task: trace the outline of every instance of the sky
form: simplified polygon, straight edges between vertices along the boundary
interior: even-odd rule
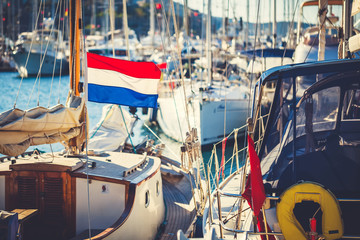
[[[212,16],[223,17],[224,15],[222,9],[229,9],[226,14],[229,18],[238,17],[236,18],[242,17],[245,22],[247,18],[246,8],[247,10],[247,2],[249,2],[249,16],[250,22],[256,22],[257,10],[257,6],[258,2],[260,3],[259,16],[259,22],[267,22],[272,21],[273,17],[273,2],[276,1],[276,17],[277,21],[292,21],[294,10],[296,10],[294,20],[297,21],[298,15],[298,9],[303,0],[212,0]],[[204,8],[206,14],[207,10],[207,4],[208,0],[188,0],[188,4],[189,8],[195,9],[201,11],[202,13]],[[307,22],[313,23],[317,21],[316,15],[317,15],[317,7],[308,7],[306,11],[304,11],[304,17]],[[173,0],[183,4],[185,0]],[[334,11],[338,16],[340,11],[337,11],[334,7]],[[204,1],[205,3],[205,9],[204,6]],[[226,7],[229,5],[231,7]]]

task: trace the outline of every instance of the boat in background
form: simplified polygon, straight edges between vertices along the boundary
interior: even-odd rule
[[[191,73],[191,57],[185,60],[186,68],[181,64],[176,64],[176,71],[167,74],[167,81],[163,81],[158,100],[160,109],[157,114],[157,120],[164,133],[170,137],[178,141],[183,142],[186,137],[186,132],[189,132],[192,128],[196,128],[199,139],[202,146],[209,145],[224,138],[236,128],[246,123],[246,120],[250,103],[250,89],[247,81],[243,79],[233,79],[231,82],[229,78],[231,71],[227,74],[227,68],[217,69],[214,64],[212,56],[213,52],[211,36],[211,8],[208,8],[206,38],[207,42],[206,49],[206,60],[195,74],[197,75],[197,79],[191,79],[194,77]],[[186,43],[184,55],[176,56],[180,59],[187,56],[191,56],[192,49],[197,50],[187,43],[187,38],[185,35],[183,38]],[[189,72],[190,79],[185,77],[185,72]],[[177,36],[177,42],[179,42],[179,36]],[[193,60],[196,64],[197,60]]]
[[[248,152],[239,149],[238,142],[233,144],[233,155],[228,159],[224,159],[224,149],[220,164],[214,146],[207,170],[215,169],[214,173],[208,174],[208,199],[204,213],[202,227],[205,239],[360,239],[360,232],[354,220],[354,213],[360,211],[360,188],[358,184],[360,169],[360,114],[359,108],[360,90],[360,59],[348,59],[320,61],[275,67],[263,73],[254,88],[253,105],[251,117],[248,121]],[[342,41],[341,49],[350,49],[350,57],[360,50],[359,35],[352,36],[351,28],[344,28],[343,37],[349,41]],[[274,89],[271,100],[266,92],[269,85]],[[350,10],[345,16],[343,21],[348,27],[350,16]],[[344,1],[344,8],[350,9],[350,1]],[[178,239],[186,239],[179,230]],[[354,9],[351,16],[358,14],[358,9]],[[244,157],[243,161],[239,162],[240,155]]]
[[[198,156],[188,161],[186,156],[194,155],[197,150],[195,145],[183,159],[183,165],[158,156],[162,150],[151,146],[151,141],[141,150],[135,146],[128,148],[124,145],[131,132],[122,133],[122,137],[114,131],[121,125],[130,131],[132,121],[127,114],[123,114],[120,107],[116,105],[106,108],[101,122],[90,136],[101,139],[88,144],[88,121],[86,104],[80,81],[81,75],[81,59],[85,59],[85,49],[80,47],[82,35],[79,25],[82,21],[81,0],[69,0],[70,29],[70,67],[70,88],[66,105],[59,104],[50,108],[46,108],[38,106],[25,111],[15,108],[0,114],[0,133],[1,137],[0,152],[7,156],[0,159],[0,208],[14,213],[20,220],[21,232],[15,231],[13,237],[18,235],[22,238],[51,239],[153,239],[157,236],[167,238],[173,237],[176,230],[180,228],[186,231],[196,214],[197,203],[195,197],[196,187],[192,188],[193,184],[197,185],[197,175],[194,169],[198,166],[195,160]],[[53,153],[26,152],[27,147],[50,143],[63,142],[65,151]],[[112,137],[112,149],[105,149],[101,137]],[[121,124],[114,123],[114,119],[120,116],[127,119]],[[189,144],[196,144],[195,139],[189,139]],[[169,208],[165,212],[165,202]],[[179,222],[179,216],[185,217]]]
[[[304,8],[311,7],[318,7],[319,3],[319,0],[307,0],[301,4],[298,18],[297,29],[297,45],[295,49],[294,56],[294,63],[310,62],[318,60],[319,44],[319,34],[321,24],[325,27],[325,45],[324,52],[325,50],[324,60],[338,59],[339,33],[340,26],[338,25],[339,17],[335,16],[333,12],[329,12],[328,16],[326,17],[326,21],[322,24],[318,23],[318,24],[314,26],[310,26],[302,31],[302,22],[306,19],[304,19]],[[337,0],[328,0],[328,4],[331,8],[336,7],[342,8],[343,1]]]
[[[66,45],[63,39],[62,32],[57,29],[53,29],[51,19],[51,24],[46,26],[48,28],[38,29],[31,32],[24,32],[20,34],[15,44],[14,50],[11,55],[15,62],[20,76],[24,77],[42,75],[65,75],[69,73],[69,63],[66,54]]]

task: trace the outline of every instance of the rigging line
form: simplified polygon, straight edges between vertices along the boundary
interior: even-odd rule
[[[184,140],[183,133],[181,125],[179,116],[178,109],[175,99],[174,91],[171,87],[171,93],[174,105],[176,112],[175,110],[177,117],[177,121],[179,126],[182,143]],[[166,33],[168,40],[169,44],[171,44],[171,39],[169,27],[169,21],[166,16],[165,7],[163,7],[162,10],[166,28]],[[160,38],[162,42],[164,56],[166,56],[166,46],[165,41],[162,34],[160,34]],[[174,60],[172,60],[175,66],[175,69],[178,69],[178,65],[176,61],[176,54],[172,52],[170,54]],[[173,80],[172,82],[173,76],[171,75],[169,75],[170,83],[172,86]],[[158,18],[156,18],[156,19],[159,29],[161,28]],[[162,6],[165,6],[164,2],[161,0]],[[169,12],[169,18],[171,14],[170,7]]]
[[[250,84],[249,86],[250,90],[250,94],[251,92],[251,88],[254,76],[253,72],[255,60],[255,51],[257,39],[258,26],[259,22],[259,18],[260,4],[260,0],[258,0],[257,12],[256,20],[255,31],[254,48],[252,60],[251,73],[252,75],[250,79]],[[250,114],[250,103],[251,98],[249,98],[248,105],[248,117]]]
[[[61,84],[62,70],[63,58],[61,58],[60,61],[60,68],[59,77],[58,94],[58,104],[60,104],[60,100],[61,90],[60,92],[61,86],[60,88]],[[65,32],[65,18],[63,18],[62,25],[62,44],[64,44]],[[63,10],[62,12],[65,13],[66,5],[67,1],[65,1],[63,5]],[[62,15],[61,15],[61,11],[60,14],[60,19]],[[65,55],[65,52],[62,53]]]
[[[165,144],[157,134],[144,122],[143,121],[143,125],[158,139],[161,143],[165,145],[170,152],[177,160],[177,161],[181,162],[181,161],[177,155],[171,150],[171,148],[166,145],[168,144]]]
[[[43,50],[44,33],[45,27],[44,20],[45,22],[45,1],[43,1],[43,3],[42,18],[43,18],[42,23],[41,37],[40,46],[40,56],[39,61],[40,66],[38,71],[38,75],[37,78],[39,79],[38,84],[38,93],[37,106],[39,106],[40,92],[41,72],[42,66],[41,61],[42,63],[42,57],[44,60],[47,53],[47,46],[43,56],[41,54]],[[48,39],[48,43],[50,40],[50,36]],[[38,77],[39,75],[40,72],[40,77]],[[51,34],[50,35],[51,37]],[[36,81],[35,82],[36,84]]]
[[[173,0],[170,0],[171,5],[173,14],[173,18],[175,30],[177,46],[177,50],[179,59],[180,68],[182,87],[185,101],[185,105],[186,113],[185,111],[189,133],[191,130],[189,119],[189,114],[188,107],[187,103],[188,103],[186,94],[185,89],[184,75],[183,70],[181,53],[179,41],[179,34],[176,20],[175,11],[174,7]]]
[[[288,45],[290,40],[290,35],[292,32],[294,25],[294,19],[296,11],[298,7],[299,0],[297,0],[296,5],[296,6],[293,11],[291,24],[290,27],[289,32],[286,43],[284,50],[283,55],[281,59],[281,67],[283,64],[283,60],[284,60],[287,48]],[[298,24],[300,24],[299,22]]]
[[[60,88],[61,84],[61,76],[62,70],[61,72],[63,62],[63,58],[61,58],[60,61],[60,70],[59,79],[58,96],[58,104],[60,104],[60,100],[61,90],[60,92],[61,86]],[[67,18],[63,18],[62,25],[62,33],[66,33],[65,32],[65,25],[66,19],[69,19]],[[68,2],[69,1],[65,1],[63,7],[63,12],[65,15],[65,9],[67,9],[66,5]],[[64,35],[61,37],[63,37],[62,41],[64,44],[65,34],[62,34]],[[66,52],[62,53],[65,54],[65,53]],[[60,15],[61,17],[61,14]]]
[[[121,106],[119,104],[119,106],[123,120],[125,127],[126,130],[128,134],[129,139],[133,149],[134,153],[136,154],[136,150],[132,141],[131,135],[129,131],[128,130],[127,126],[123,113]]]
[[[315,43],[315,39],[312,43],[308,52],[305,59],[304,58],[304,62],[306,61]],[[326,17],[319,28],[319,30],[317,34],[317,38],[319,38],[320,33],[320,29],[322,28],[326,21]]]
[[[107,112],[106,113],[104,118],[99,125],[92,135],[91,134],[90,139],[92,139],[98,131],[107,117],[110,111],[114,105],[111,105]]]
[[[182,142],[184,142],[184,138],[182,128],[180,121],[179,112],[178,114],[178,109],[174,95],[174,90],[171,86],[170,90],[172,97],[174,105],[176,111],[177,120],[180,132],[180,134]],[[171,45],[170,34],[169,25],[169,21],[166,16],[165,7],[162,7],[163,17],[164,19],[167,30],[168,37],[168,41]],[[160,38],[162,42],[164,56],[166,56],[166,52],[165,47],[166,47],[165,43],[165,39],[163,39],[163,35],[161,34],[160,33]],[[175,65],[176,66],[175,69],[178,69],[178,66],[176,60],[176,56],[171,59],[174,59],[173,62]],[[169,74],[170,84],[172,87],[173,82],[172,80],[173,76]],[[160,23],[157,17],[156,20],[156,21],[160,30]],[[165,6],[163,1],[161,0],[161,2],[162,6]],[[171,14],[171,11],[169,11],[169,14]]]
[[[25,69],[26,69],[28,62],[31,50],[32,50],[32,48],[35,36],[34,33],[36,32],[39,18],[40,16],[41,8],[39,7],[35,24],[34,29],[32,33],[32,39],[30,43],[29,51],[26,60],[25,65]],[[22,84],[24,78],[24,74],[21,74],[21,78],[17,94],[15,100],[14,104],[14,108],[16,108],[16,106],[18,98]],[[41,6],[43,0],[41,0],[40,5]]]
[[[56,61],[57,57],[56,57],[60,43],[59,32],[58,30],[57,37],[57,41],[56,48],[54,56],[54,60],[52,76],[50,90],[49,96],[48,109],[50,106],[51,98],[52,94],[52,90],[54,81],[55,70],[56,66]],[[58,25],[60,29],[61,10],[62,0],[60,0],[57,4],[57,5],[54,18],[54,23],[55,25],[56,14],[57,16],[58,8],[59,8],[59,16]],[[61,69],[60,67],[60,71],[61,73]],[[60,9],[59,6],[59,4],[60,5]]]
[[[88,231],[88,235],[90,240],[92,235],[91,228],[91,220],[90,193],[90,189],[89,184],[90,186],[89,177],[89,169],[88,162],[89,164],[88,149],[88,131],[87,131],[89,123],[88,120],[89,120],[88,115],[87,109],[85,106],[84,110],[84,114],[85,134],[85,154],[86,162],[85,160],[86,168],[86,183],[87,199]],[[83,66],[82,69],[84,78],[85,86],[87,85],[87,81],[88,77],[86,69],[87,63],[87,56],[85,50],[85,39],[81,30],[79,30],[80,32],[79,40],[80,42],[79,47],[80,47],[79,51],[82,52],[84,57],[82,62]],[[83,18],[83,12],[81,7],[79,5],[80,9],[79,14],[81,18],[82,20]],[[86,103],[87,101],[87,91],[84,91],[84,97]],[[77,17],[77,12],[74,8],[75,14],[75,19],[81,19]],[[84,26],[79,24],[79,29],[84,29]],[[64,7],[66,7],[66,2],[65,0]],[[65,22],[63,20],[63,28],[64,26]],[[81,21],[81,24],[83,24],[83,21]],[[81,6],[81,1],[80,4]]]
[[[115,58],[115,43],[114,34],[115,24],[114,7],[114,2],[113,0],[109,0],[109,4],[110,20],[110,25],[112,41],[112,48],[113,58]],[[125,127],[127,133],[134,152],[135,154],[136,152],[136,150],[132,141],[132,139],[126,123],[122,109],[123,108],[119,105],[118,105],[120,109],[122,117]],[[124,20],[126,21],[125,26],[125,31],[126,45],[127,49],[126,52],[128,60],[130,61],[129,48],[128,38],[127,27],[127,17],[128,16],[124,15]],[[123,4],[125,15],[126,13],[126,0],[123,0]],[[104,121],[103,121],[97,130],[99,129]],[[111,109],[110,107],[109,111]]]
[[[39,80],[38,85],[38,99],[37,104],[39,107],[39,102],[40,88],[40,84],[41,72],[42,66],[44,62],[47,51],[49,46],[50,40],[50,38],[51,37],[49,37],[47,42],[44,54],[42,58],[41,57],[41,62],[40,64],[38,73],[34,83],[33,88],[30,95],[28,100],[27,107],[29,106],[32,96],[34,88],[35,88],[37,81],[38,80]],[[54,28],[54,24],[53,24],[50,32],[50,36],[53,34]],[[41,42],[42,44],[42,39]]]

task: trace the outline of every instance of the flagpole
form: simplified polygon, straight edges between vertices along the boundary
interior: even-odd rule
[[[264,219],[264,223],[266,236],[266,239],[269,240],[268,232],[267,223],[266,217],[264,209],[264,205],[262,208],[262,211]]]

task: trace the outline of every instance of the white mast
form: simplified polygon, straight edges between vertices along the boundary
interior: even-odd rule
[[[249,36],[249,24],[250,26],[249,21],[249,0],[247,0],[247,21],[246,19],[247,23],[247,28],[245,33],[246,35],[245,34],[245,39],[246,43],[245,41],[246,46],[245,44],[245,49],[248,50]]]
[[[273,9],[273,48],[277,47],[276,46],[277,32],[277,28],[276,13],[276,0],[272,1],[274,2]]]
[[[206,34],[207,50],[207,63],[208,67],[207,85],[210,86],[211,84],[212,68],[211,70],[212,65],[211,46],[211,0],[208,0],[208,5],[207,24]]]
[[[92,5],[91,20],[91,30],[90,34],[93,35],[95,34],[96,26],[96,3],[95,1],[97,0],[92,0]]]
[[[126,50],[128,60],[130,60],[129,43],[129,37],[128,28],[127,13],[127,9],[126,0],[123,0],[123,28],[125,35],[126,46],[127,52]]]
[[[326,0],[319,0],[319,13],[321,13],[319,16],[319,43],[318,56],[318,60],[320,61],[324,60],[325,54],[325,45],[326,41],[325,37],[326,31],[325,25],[328,3],[328,1]]]
[[[154,0],[150,0],[150,27],[149,34],[151,37],[151,46],[154,47],[154,42],[155,42],[154,38],[155,32],[155,11]]]
[[[183,21],[184,31],[186,37],[189,36],[189,26],[188,19],[189,21],[188,16],[188,1],[186,0],[184,0],[184,17]]]

